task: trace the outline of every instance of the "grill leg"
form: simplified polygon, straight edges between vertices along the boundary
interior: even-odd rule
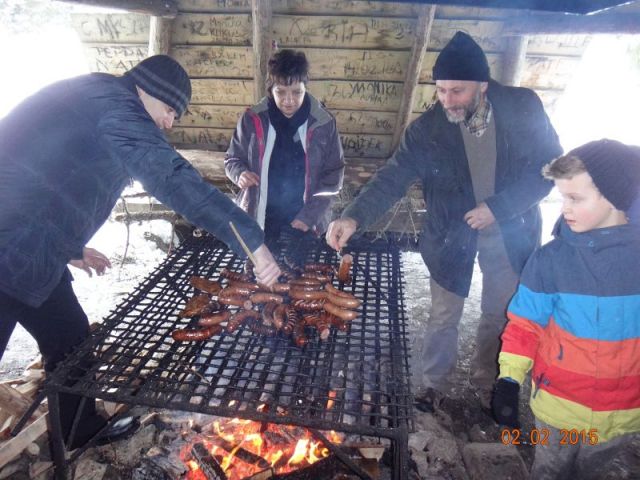
[[[408,440],[408,431],[406,426],[398,427],[398,433],[396,437],[392,442],[393,456],[393,472],[392,476],[393,480],[408,480],[409,472],[408,473],[409,463]]]
[[[56,480],[67,480],[69,477],[68,465],[62,431],[62,427],[60,418],[59,397],[58,392],[50,392],[48,395],[49,421],[49,437],[53,459],[55,467],[55,476]]]

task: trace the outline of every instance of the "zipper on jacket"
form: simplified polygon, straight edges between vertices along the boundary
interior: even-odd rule
[[[559,353],[557,357],[557,360],[563,360],[563,347],[561,343],[559,346]]]
[[[536,383],[535,389],[532,395],[532,398],[535,398],[537,394],[541,384],[544,378],[544,373],[541,373],[538,377],[535,383]]]

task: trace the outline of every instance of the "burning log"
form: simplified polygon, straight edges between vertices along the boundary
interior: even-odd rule
[[[270,463],[263,458],[245,449],[238,445],[234,445],[220,436],[216,441],[216,445],[246,463],[257,466],[262,469],[270,468]]]
[[[227,476],[214,457],[209,452],[203,443],[195,443],[191,449],[191,454],[208,480],[227,480]]]

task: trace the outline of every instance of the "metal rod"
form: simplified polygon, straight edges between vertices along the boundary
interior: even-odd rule
[[[363,480],[373,480],[373,478],[364,470],[349,458],[340,448],[336,446],[323,435],[320,431],[310,428],[309,430],[312,434],[315,437],[322,442],[324,446],[330,450],[338,459]]]
[[[65,448],[60,417],[59,396],[58,392],[52,391],[47,394],[48,398],[48,402],[50,429],[50,443],[52,452],[52,456],[55,466],[55,476],[56,480],[65,480],[69,479],[68,464],[66,459]]]

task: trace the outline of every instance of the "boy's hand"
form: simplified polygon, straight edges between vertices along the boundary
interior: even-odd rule
[[[520,385],[515,380],[502,378],[497,381],[495,386],[492,401],[492,409],[495,419],[499,424],[507,426],[511,428],[520,428],[518,410]]]

